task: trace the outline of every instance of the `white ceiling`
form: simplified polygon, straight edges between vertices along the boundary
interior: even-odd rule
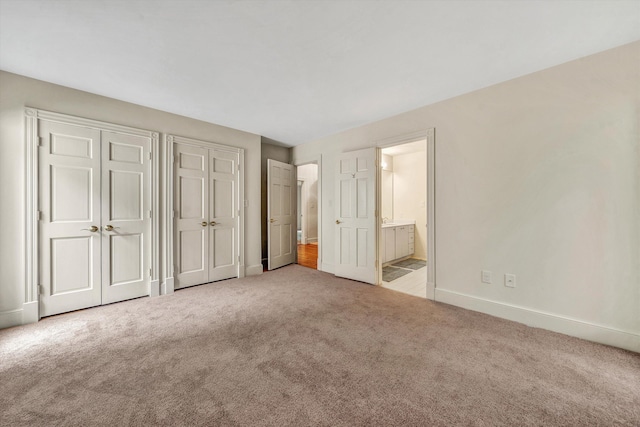
[[[296,145],[597,52],[640,39],[640,1],[333,1],[53,0],[0,0],[0,66],[3,70],[259,134],[289,145]]]

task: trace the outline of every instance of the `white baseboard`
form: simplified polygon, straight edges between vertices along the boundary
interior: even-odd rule
[[[23,308],[1,312],[0,313],[0,329],[23,325],[30,323],[34,323],[38,321],[38,302],[23,303]]]
[[[313,237],[311,238],[307,238],[306,241],[307,244],[314,243],[315,243],[319,240],[318,239],[317,237]]]
[[[320,263],[322,264],[318,264],[318,266],[322,266],[318,269],[320,270],[331,274],[335,274],[334,265],[332,264],[324,263]]]
[[[164,282],[161,286],[161,291],[162,295],[168,295],[173,294],[175,289],[175,285],[174,278],[172,277],[167,277]]]
[[[532,326],[603,344],[621,348],[640,353],[640,334],[599,325],[549,313],[513,305],[497,302],[443,289],[435,288],[435,301],[449,304]]]
[[[246,270],[246,275],[248,276],[259,275],[263,273],[263,268],[262,264],[255,264],[257,265],[252,265],[247,267]]]
[[[150,285],[150,297],[156,297],[160,295],[160,284],[159,280],[151,280]]]
[[[39,301],[32,301],[34,302],[23,303],[23,324],[34,323],[39,321]]]

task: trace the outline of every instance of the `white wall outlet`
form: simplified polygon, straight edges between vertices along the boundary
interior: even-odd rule
[[[482,283],[492,284],[492,275],[491,271],[484,270],[483,269],[481,273]]]
[[[516,276],[513,274],[505,274],[505,286],[508,287],[515,288],[516,286]]]

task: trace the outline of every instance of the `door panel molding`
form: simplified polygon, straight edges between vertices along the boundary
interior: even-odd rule
[[[165,196],[165,213],[162,227],[163,231],[163,244],[164,252],[162,256],[163,266],[163,276],[165,280],[162,290],[164,294],[173,293],[176,288],[176,277],[178,270],[176,263],[177,250],[175,236],[175,196],[176,192],[175,179],[175,164],[179,160],[176,156],[175,144],[210,150],[237,157],[237,174],[238,182],[234,197],[237,214],[237,230],[234,237],[236,244],[233,249],[233,255],[238,261],[237,267],[233,267],[238,277],[245,277],[245,251],[244,247],[245,217],[244,182],[244,149],[223,145],[218,143],[190,138],[167,133],[164,140],[165,164],[165,171],[163,183],[163,192]],[[228,170],[229,165],[221,159],[208,168],[223,172]],[[197,163],[194,159],[190,159],[185,169],[197,169]]]
[[[39,306],[40,255],[39,224],[41,214],[39,186],[40,181],[39,170],[40,161],[39,148],[41,144],[39,136],[39,124],[44,122],[78,126],[102,132],[106,131],[126,135],[149,138],[150,172],[149,176],[150,204],[147,215],[151,215],[151,226],[150,247],[148,263],[150,270],[150,287],[149,294],[153,296],[159,294],[159,265],[158,261],[159,223],[159,189],[157,184],[159,175],[159,132],[114,124],[106,122],[27,107],[24,111],[25,125],[26,158],[25,177],[26,191],[25,214],[25,280],[23,309],[29,313],[29,320],[33,320],[34,308]],[[56,149],[80,159],[101,154],[98,152],[69,152],[69,138],[60,138],[56,143]],[[116,150],[113,156],[121,156],[123,152]],[[37,319],[43,314],[38,310]]]

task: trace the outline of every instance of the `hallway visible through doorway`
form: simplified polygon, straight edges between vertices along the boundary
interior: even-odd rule
[[[318,164],[304,164],[296,167],[297,177],[297,264],[310,268],[317,269],[318,259],[318,197]]]
[[[298,255],[298,264],[310,268],[317,269],[318,249],[317,241],[313,243],[305,244],[298,243],[297,247]]]

